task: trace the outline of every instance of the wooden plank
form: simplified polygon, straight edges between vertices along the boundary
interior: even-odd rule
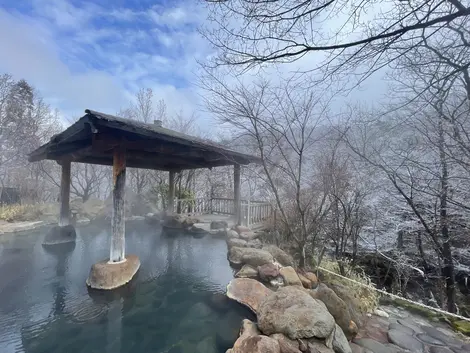
[[[125,149],[119,146],[116,146],[113,151],[113,200],[111,244],[110,251],[110,262],[119,262],[125,260],[125,190],[126,168],[126,156]]]
[[[235,216],[236,224],[239,225],[241,224],[241,200],[240,193],[241,173],[241,169],[239,164],[235,164],[234,167],[234,189],[233,212]]]
[[[60,197],[60,203],[59,226],[66,226],[70,224],[70,193],[71,171],[71,161],[63,161],[61,165],[61,174]]]

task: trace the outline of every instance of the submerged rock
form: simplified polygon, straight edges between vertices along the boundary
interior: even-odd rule
[[[47,246],[66,243],[75,242],[76,238],[76,234],[75,229],[71,224],[66,226],[55,226],[51,228],[45,237],[42,245]]]
[[[232,280],[227,287],[227,296],[232,299],[246,306],[251,309],[255,313],[257,313],[259,309],[260,303],[266,299],[271,292],[271,291],[262,284],[256,280],[247,278],[237,278]]]
[[[325,338],[331,335],[335,326],[335,322],[333,317],[322,302],[313,298],[302,289],[292,286],[288,286],[271,293],[261,304],[258,311],[258,324],[261,331],[265,334],[270,335],[276,333],[282,333],[292,339],[317,337],[320,338]]]

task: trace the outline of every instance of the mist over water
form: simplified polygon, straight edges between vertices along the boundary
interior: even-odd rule
[[[141,267],[135,279],[123,288],[109,292],[88,290],[85,283],[91,265],[109,256],[109,230],[95,225],[77,229],[77,244],[45,249],[41,244],[46,231],[22,235],[2,236],[0,242],[0,353],[18,352],[38,353],[67,352],[112,352],[116,353],[139,352],[225,352],[238,329],[242,318],[251,315],[237,304],[220,300],[216,303],[217,293],[224,293],[227,283],[234,277],[226,259],[226,246],[224,241],[207,237],[200,239],[184,236],[172,238],[162,236],[159,229],[138,223],[126,225],[126,252],[140,256]]]

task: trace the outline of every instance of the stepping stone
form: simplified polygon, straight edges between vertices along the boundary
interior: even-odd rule
[[[446,345],[440,340],[427,335],[422,333],[418,334],[417,333],[417,338],[422,342],[426,344],[428,344],[438,346],[442,346]]]
[[[424,332],[422,328],[416,323],[414,321],[402,319],[397,319],[398,323],[402,325],[410,328],[416,333],[422,333]]]
[[[401,353],[403,352],[402,348],[399,347],[391,343],[386,343],[388,344],[384,344],[389,348],[393,350],[393,351],[397,353]]]
[[[375,353],[396,353],[394,350],[388,347],[381,343],[376,341],[369,338],[361,338],[359,339],[354,339],[354,343],[362,347]]]
[[[432,346],[429,348],[429,352],[432,353],[453,353],[449,348],[445,347]]]
[[[392,329],[388,331],[388,335],[390,342],[404,349],[410,350],[416,353],[420,353],[424,352],[424,345],[418,340],[410,335],[407,334],[402,331]]]
[[[462,347],[462,349],[466,350],[470,352],[470,343],[468,344],[464,344]]]
[[[415,332],[412,328],[402,325],[398,323],[392,323],[389,325],[389,329],[393,329],[397,330],[402,331],[410,335],[416,334],[415,333]]]
[[[434,327],[428,326],[421,326],[422,329],[427,335],[439,340],[445,343],[446,344],[456,346],[462,346],[463,342],[458,340],[457,339],[442,332]]]
[[[350,343],[350,346],[352,353],[364,353],[364,349],[360,346],[354,343]]]
[[[469,351],[465,349],[456,347],[451,347],[452,352],[457,353],[469,353]]]

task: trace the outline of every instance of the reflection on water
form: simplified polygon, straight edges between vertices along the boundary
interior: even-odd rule
[[[174,238],[162,237],[159,231],[142,224],[127,225],[126,240],[127,251],[138,255],[141,260],[141,267],[136,277],[129,285],[111,292],[89,290],[85,284],[91,264],[109,256],[109,233],[93,226],[78,229],[76,244],[45,248],[41,246],[45,232],[25,235],[5,236],[0,237],[0,352],[52,353],[57,352],[111,352],[115,353],[140,352],[202,353],[225,352],[236,337],[241,319],[252,315],[236,304],[225,300],[221,294],[232,277],[226,258],[226,247],[223,241],[206,237],[201,240],[183,236]]]

